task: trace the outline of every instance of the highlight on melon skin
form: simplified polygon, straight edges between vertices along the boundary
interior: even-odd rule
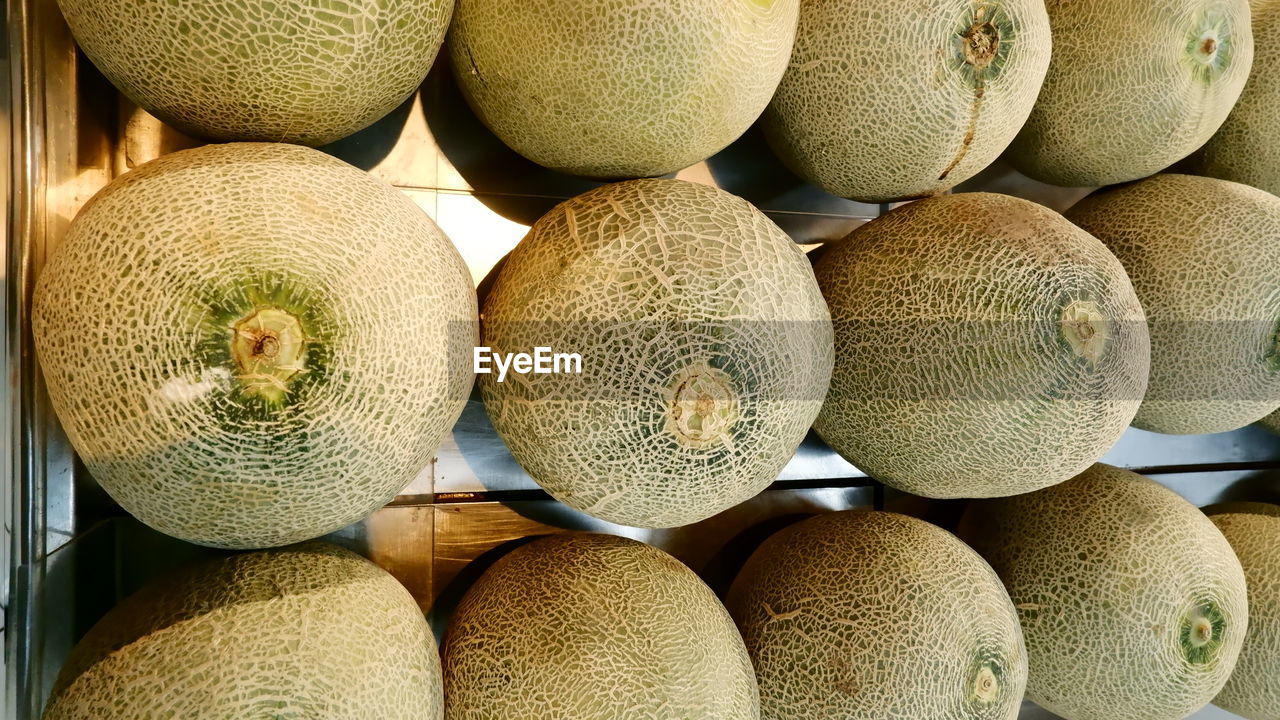
[[[1244,185],[1216,179],[1164,173],[1132,184],[1096,192],[1066,212],[1067,218],[1103,241],[1123,263],[1148,317],[1152,344],[1150,384],[1133,424],[1149,431],[1176,434],[1218,433],[1238,429],[1264,418],[1280,406],[1280,198]]]
[[[1255,52],[1248,0],[1173,0],[1161,4],[1140,0],[1075,0],[1046,3],[1053,37],[1053,57],[1033,112],[1010,148],[1008,158],[1017,169],[1035,179],[1061,186],[1102,186],[1147,177],[1190,155],[1208,140],[1226,120],[1248,80]]]
[[[1067,482],[1024,495],[970,502],[958,534],[989,561],[1003,582],[1019,614],[1029,656],[1027,698],[1065,720],[1162,720],[1186,717],[1214,700],[1237,665],[1250,621],[1245,572],[1226,536],[1197,508],[1164,486],[1130,471],[1099,464]]]
[[[421,85],[443,41],[454,5],[453,0],[268,0],[200,0],[196,2],[156,0],[58,0],[79,47],[121,92],[160,119],[190,134],[216,140],[291,142],[315,146],[335,141],[364,128],[391,112]]]
[[[1016,0],[998,3],[968,0],[931,0],[911,4],[884,0],[831,0],[802,3],[796,45],[787,71],[761,123],[774,151],[793,172],[833,194],[872,203],[936,195],[970,178],[993,162],[1013,139],[1031,112],[1049,63],[1052,44],[1048,17],[1041,0]]]
[[[392,498],[422,471],[460,414],[473,383],[469,357],[478,335],[476,303],[469,273],[453,244],[421,210],[397,190],[320,151],[294,145],[242,143],[208,146],[167,155],[115,179],[86,204],[38,277],[32,313],[34,341],[54,409],[89,473],[127,512],[160,531],[195,543],[228,548],[271,547],[314,538],[362,519]]]
[[[1028,492],[1065,480],[1089,467],[1110,449],[1129,426],[1145,392],[1149,366],[1149,341],[1143,311],[1120,262],[1096,239],[1043,206],[1009,196],[981,193],[960,193],[912,202],[864,225],[823,253],[814,270],[832,316],[835,333],[835,363],[830,389],[814,427],[823,440],[853,464],[883,483],[912,494],[935,498],[994,497]]]
[[[787,65],[795,38],[799,0],[473,0],[459,0],[447,42],[455,77],[471,108],[485,125],[512,149],[538,164],[561,172],[597,178],[620,179],[663,176],[707,159],[743,134],[767,106]]]
[[[743,640],[722,603],[693,571],[660,549],[626,538],[589,533],[575,533],[545,537],[517,548],[494,563],[467,592],[455,610],[445,636],[443,659],[447,720],[622,720],[759,720],[760,708],[756,679]]]
[[[562,203],[538,221],[506,259],[484,302],[483,345],[501,353],[530,353],[539,346],[582,356],[581,374],[479,375],[478,385],[493,426],[521,466],[555,498],[580,511],[614,523],[643,527],[671,527],[697,522],[755,496],[776,479],[807,433],[827,391],[833,358],[830,317],[806,257],[779,227],[743,199],[709,186],[675,180],[647,179],[607,185]]]
[[[176,718],[306,718],[341,720],[442,720],[443,705],[440,663],[434,638],[414,598],[387,572],[353,553],[321,542],[274,550],[241,554],[194,566],[149,584],[105,615],[73,648],[55,682],[42,720],[172,720]]]
[[[1274,140],[1280,132],[1276,107],[1280,106],[1280,3],[1275,0],[1254,0],[1250,3],[1252,28],[1255,41],[1255,54],[1251,73],[1240,98],[1223,124],[1206,144],[1190,158],[1187,169],[1197,174],[1243,183],[1275,194],[1280,193],[1280,144]]]
[[[1215,704],[1248,720],[1271,720],[1280,716],[1280,506],[1263,503],[1228,503],[1204,510],[1231,544],[1242,565],[1248,586],[1249,624],[1238,663],[1226,685],[1214,700]]]
[[[731,588],[726,603],[742,632],[760,683],[762,720],[929,718],[939,720],[1016,720],[1027,680],[1027,656],[1017,614],[998,577],[981,557],[950,533],[921,520],[888,512],[854,510],[820,515],[785,528],[768,539],[749,559]]]

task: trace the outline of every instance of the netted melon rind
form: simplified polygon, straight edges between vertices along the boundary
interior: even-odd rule
[[[906,4],[886,0],[802,2],[797,39],[789,67],[761,123],[777,155],[797,174],[833,194],[872,203],[934,195],[968,179],[990,164],[1009,145],[1030,114],[1049,63],[1051,44],[1048,17],[1040,0],[1015,0],[998,4],[969,0],[937,0]],[[963,34],[983,23],[991,24],[998,36],[994,58],[965,62]]]
[[[1100,464],[1064,483],[1025,495],[971,503],[959,534],[989,561],[1003,581],[1020,615],[1029,656],[1028,698],[1057,715],[1074,720],[1165,720],[1185,717],[1210,702],[1226,682],[1236,664],[1248,622],[1245,576],[1230,544],[1199,509],[1153,481],[1126,470]],[[1199,648],[1187,646],[1189,629],[1205,614],[1214,618],[1210,643]]]
[[[1216,179],[1174,174],[1165,174],[1089,196],[1068,211],[1066,217],[1102,240],[1124,264],[1148,316],[1152,345],[1149,391],[1136,417],[1135,426],[1162,433],[1193,434],[1223,432],[1241,428],[1270,414],[1280,403],[1280,198],[1244,185]]]
[[[825,441],[851,462],[884,483],[913,494],[937,498],[1001,496],[1027,492],[1065,480],[1097,461],[1125,431],[1144,396],[1148,367],[1148,340],[1141,307],[1119,261],[1097,240],[1048,209],[1024,200],[995,194],[963,193],[915,201],[863,226],[823,255],[815,270],[835,323],[836,363],[829,394],[814,427]],[[1073,345],[1064,322],[1077,317],[1094,319],[1091,344]]]
[[[535,162],[562,172],[601,178],[652,177],[671,173],[711,156],[743,134],[766,107],[790,58],[798,16],[798,0],[681,0],[675,3],[637,0],[460,0],[448,38],[448,49],[459,86],[480,119],[511,148]]]
[[[1275,433],[1280,434],[1280,410],[1277,411],[1263,418],[1260,422],[1263,426]]]
[[[441,672],[434,638],[415,600],[392,576],[359,556],[327,544],[312,543],[279,550],[238,555],[196,567],[147,586],[108,613],[74,648],[57,680],[43,720],[167,720],[173,718],[235,718],[298,717],[352,720],[437,720],[443,716]]]
[[[1227,117],[1248,79],[1254,51],[1247,0],[1173,0],[1162,5],[1130,0],[1075,0],[1046,3],[1053,37],[1053,57],[1035,108],[1007,154],[1018,169],[1036,179],[1062,186],[1099,186],[1134,180],[1156,173],[1192,153],[1210,138]]]
[[[702,520],[755,495],[776,479],[812,425],[827,388],[832,359],[830,318],[805,256],[783,231],[746,201],[713,187],[674,180],[639,180],[608,185],[563,203],[542,218],[508,257],[484,304],[484,345],[505,353],[542,347],[582,356],[582,374],[509,375],[501,384],[496,374],[479,375],[479,386],[491,420],[515,458],[543,488],[568,505],[614,523],[647,527],[672,527]],[[702,438],[692,437],[688,415],[705,396],[711,404]]]
[[[105,187],[79,214],[37,281],[32,320],[36,346],[54,407],[76,450],[96,480],[130,513],[160,531],[200,544],[239,548],[278,546],[316,537],[361,519],[391,499],[425,467],[459,415],[473,382],[469,356],[478,331],[475,298],[468,271],[449,239],[405,195],[334,158],[301,146],[243,143],[176,152],[132,171]],[[282,404],[256,397],[225,353],[234,336],[223,315],[244,314],[258,302],[284,302],[312,320],[309,357]]]
[[[763,719],[770,720],[929,718],[940,720],[1013,720],[1018,716],[1027,677],[1027,658],[1017,614],[998,577],[981,557],[950,534],[921,520],[884,512],[848,511],[820,516],[787,528],[768,539],[748,561],[730,591],[727,605],[741,628],[759,678]]]
[[[756,720],[760,715],[756,682],[748,654],[733,621],[716,596],[692,571],[665,552],[639,542],[614,536],[577,533],[541,539],[512,551],[488,569],[464,597],[454,613],[445,641],[444,658],[447,720],[491,720],[495,718],[601,720]]]
[[[1280,506],[1271,505],[1269,512],[1232,512],[1210,515],[1212,520],[1231,544],[1243,567],[1248,587],[1249,625],[1239,660],[1226,685],[1214,700],[1216,705],[1250,720],[1271,720],[1280,716],[1280,551]]]
[[[422,82],[445,36],[454,0],[370,0],[264,2],[257,0],[202,0],[198,2],[165,2],[158,0],[58,0],[80,47],[117,88],[144,108],[183,131],[217,140],[250,140],[321,145],[352,134],[388,114],[413,93]]]

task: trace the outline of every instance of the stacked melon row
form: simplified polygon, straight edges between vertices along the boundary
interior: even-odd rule
[[[778,227],[744,200],[703,185],[651,178],[607,185],[561,204],[532,227],[478,307],[459,254],[434,224],[398,192],[313,149],[255,142],[177,152],[122,176],[88,203],[40,277],[32,323],[51,398],[72,442],[94,476],[128,512],[169,535],[222,548],[267,548],[314,538],[368,516],[421,473],[466,402],[476,342],[508,354],[545,346],[582,355],[581,375],[482,376],[480,388],[495,427],[528,473],[559,500],[600,518],[644,528],[691,524],[754,496],[775,479],[811,425],[841,454],[889,485],[927,497],[1019,497],[975,503],[966,535],[992,565],[938,528],[901,516],[859,513],[811,520],[772,538],[748,564],[728,600],[742,635],[712,592],[672,557],[637,543],[587,534],[536,542],[503,558],[467,596],[448,635],[444,685],[426,623],[403,588],[361,559],[318,544],[238,556],[144,592],[103,620],[69,660],[49,705],[48,717],[629,718],[1014,717],[1023,692],[1067,718],[1178,718],[1214,698],[1243,656],[1231,706],[1259,719],[1277,714],[1273,587],[1274,528],[1242,519],[1245,573],[1220,532],[1177,496],[1122,471],[1093,466],[1129,424],[1179,434],[1238,428],[1280,408],[1280,198],[1224,180],[1167,174],[1097,194],[1063,217],[1028,201],[977,192],[921,199],[871,222],[809,263]],[[448,43],[456,77],[480,118],[516,150],[549,167],[610,179],[662,174],[707,157],[739,136],[759,115],[777,153],[802,176],[840,195],[875,200],[934,195],[977,173],[1008,146],[1025,171],[1052,182],[1098,184],[1141,178],[1187,155],[1218,129],[1245,83],[1253,50],[1244,2],[1193,2],[1148,16],[1118,2],[923,5],[748,0],[681,2],[460,0]],[[449,2],[164,4],[63,0],[63,9],[85,51],[128,96],[184,130],[218,139],[325,143],[387,113],[420,82],[444,34]],[[1224,131],[1202,155],[1266,136],[1246,109],[1268,103],[1263,64]]]

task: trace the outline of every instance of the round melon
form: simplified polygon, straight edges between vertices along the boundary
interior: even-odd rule
[[[1261,419],[1280,406],[1280,198],[1244,185],[1215,179],[1169,174],[1088,196],[1066,213],[1068,218],[1106,243],[1125,266],[1149,319],[1152,348],[1150,387],[1133,424],[1143,429],[1172,434],[1214,433],[1237,429]]]
[[[1010,143],[1029,116],[1049,63],[1051,44],[1048,18],[1041,0],[1012,0],[998,4],[974,3],[964,0],[930,0],[911,4],[882,0],[830,0],[803,3],[792,60],[764,117],[765,136],[784,163],[804,179],[836,195],[871,202],[935,195],[969,178],[990,164]]]
[[[195,567],[142,588],[101,619],[73,649],[56,681],[42,720],[169,720],[175,718],[308,718],[318,720],[437,720],[443,717],[441,670],[434,638],[415,600],[392,576],[359,556],[328,544],[314,543],[285,549],[237,555]]]
[[[453,8],[453,0],[291,0],[287,2],[262,2],[246,0],[201,0],[197,2],[150,0],[59,0],[62,11],[80,47],[104,75],[132,101],[184,132],[218,140],[255,140],[320,145],[348,136],[388,114],[419,88],[443,40]]]
[[[1241,563],[1246,577],[1249,611],[1249,624],[1238,663],[1226,685],[1213,702],[1217,705],[1249,720],[1273,720],[1280,717],[1280,506],[1257,503],[1260,508],[1229,506],[1220,514],[1211,514],[1210,518],[1229,541]]]
[[[447,237],[405,196],[341,161],[305,147],[273,144],[228,144],[172,153],[112,181],[83,208],[38,279],[32,315],[35,343],[53,405],[72,443],[95,479],[125,509],[155,529],[195,543],[232,548],[269,547],[316,537],[361,519],[388,501],[423,469],[463,408],[472,383],[470,352],[477,335],[476,301],[467,269]]]
[[[961,536],[986,557],[1003,581],[1019,613],[1029,656],[1028,698],[1067,720],[1166,720],[1185,717],[1210,702],[1228,680],[1237,662],[1249,622],[1244,572],[1229,543],[1204,513],[1165,487],[1132,472],[1101,464],[1064,483],[1026,495],[972,503],[962,522]]]
[[[788,63],[795,36],[799,0],[682,0],[673,3],[643,0],[459,0],[447,46],[459,86],[480,120],[510,147],[536,163],[563,172],[599,178],[628,178],[664,175],[698,162],[724,148],[748,129],[766,107]]]
[[[1227,117],[1248,79],[1254,53],[1248,0],[1173,0],[1159,4],[1133,0],[1073,0],[1046,3],[1053,36],[1053,58],[1033,112],[1011,147],[1010,159],[1019,170],[1034,178],[1063,186],[1098,186],[1144,178],[1189,155],[1208,140]]]
[[[1120,263],[1100,242],[1045,207],[1003,195],[967,192],[909,203],[861,227],[822,256],[815,270],[835,326],[836,360],[830,390],[814,428],[833,449],[878,480],[906,492],[936,498],[1003,496],[1026,492],[1066,480],[1099,459],[1125,431],[1138,407],[1147,381],[1149,346],[1142,310]]]
[[[444,660],[447,720],[491,720],[498,718],[529,720],[755,720],[760,717],[759,696],[750,660],[734,622],[711,590],[688,568],[663,551],[624,537],[579,533],[544,538],[514,550],[489,568],[458,604],[446,634]]]
[[[952,535],[921,520],[891,513],[855,510],[821,515],[789,527],[769,538],[751,557],[732,587],[726,604],[739,625],[757,672],[764,720],[927,718],[934,720],[1016,720],[1027,678],[1027,659],[1017,614],[998,577],[982,558]]]
[[[1251,0],[1250,5],[1256,51],[1250,76],[1236,105],[1219,130],[1193,158],[1190,167],[1196,173],[1247,184],[1275,194],[1280,194],[1280,144],[1275,141],[1280,132],[1280,117],[1275,110],[1280,104],[1280,0]]]
[[[531,353],[539,346],[582,356],[581,374],[479,375],[479,385],[492,422],[517,461],[553,496],[573,507],[609,522],[646,527],[671,527],[699,521],[750,498],[774,481],[807,433],[826,393],[832,362],[831,321],[807,259],[786,234],[745,200],[705,185],[658,179],[611,184],[564,202],[538,221],[507,259],[485,301],[483,344],[502,354]]]

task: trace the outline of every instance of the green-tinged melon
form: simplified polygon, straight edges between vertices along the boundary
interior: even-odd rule
[[[1280,0],[1251,0],[1250,5],[1256,50],[1251,74],[1238,102],[1219,130],[1193,158],[1190,167],[1196,173],[1247,184],[1275,194],[1280,194],[1280,120],[1277,110],[1280,105]]]
[[[1224,506],[1221,513],[1211,513],[1210,518],[1230,542],[1243,567],[1248,587],[1249,625],[1238,663],[1226,685],[1214,700],[1215,704],[1249,720],[1274,720],[1280,717],[1280,506],[1254,503],[1258,508]]]
[[[1009,144],[1030,114],[1049,63],[1051,44],[1048,18],[1041,0],[1011,0],[999,3],[967,0],[934,0],[905,4],[888,0],[807,0],[801,3],[800,23],[791,63],[763,119],[766,136],[780,158],[798,175],[836,195],[872,202],[937,194],[969,178],[990,164]]]
[[[753,720],[760,718],[759,697],[750,659],[732,619],[711,590],[688,568],[661,550],[621,537],[581,533],[547,537],[514,550],[486,571],[458,605],[446,635],[444,657],[447,720]]]
[[[1002,496],[1026,492],[1065,480],[1091,465],[1113,445],[1133,419],[1146,387],[1149,347],[1143,312],[1120,263],[1101,243],[1043,206],[1008,196],[974,193],[943,196],[910,203],[866,224],[824,254],[815,268],[835,326],[836,361],[829,394],[814,427],[824,440],[848,460],[886,484],[914,494],[938,498]]]
[[[709,157],[743,134],[766,107],[787,65],[794,42],[799,0],[681,0],[674,2],[639,0],[459,0],[447,45],[456,78],[475,114],[506,144],[532,161],[559,171],[599,178],[649,177],[670,173]]]
[[[926,718],[933,720],[1014,720],[1018,715],[1027,678],[1027,658],[1017,614],[998,577],[981,557],[949,533],[918,519],[885,512],[848,511],[818,516],[785,529],[767,540],[748,561],[731,589],[726,605],[740,626],[758,676],[763,720]]]
[[[84,207],[38,279],[32,319],[36,345],[54,408],[89,472],[126,510],[158,530],[200,544],[239,548],[281,545],[322,535],[362,518],[391,499],[425,467],[464,406],[472,382],[470,354],[477,332],[476,302],[468,271],[447,237],[405,196],[341,161],[302,146],[232,143],[173,153],[140,167],[109,184]]]
[[[1126,268],[1149,319],[1152,348],[1150,388],[1133,424],[1151,431],[1179,434],[1215,433],[1237,429],[1263,418],[1280,406],[1280,198],[1243,185],[1215,179],[1171,174],[1096,193],[1066,212],[1068,218],[1106,243]]]
[[[391,575],[355,554],[321,542],[283,549],[238,555],[194,567],[143,588],[103,617],[76,646],[61,669],[44,715],[44,720],[171,720],[177,718],[306,718],[310,720],[436,720],[442,717],[443,702],[440,664],[433,636],[415,600]]]
[[[1228,680],[1237,661],[1249,621],[1244,573],[1229,543],[1204,513],[1165,487],[1132,472],[1101,464],[1064,483],[1026,495],[972,503],[962,522],[961,536],[988,559],[1003,581],[1019,613],[1029,655],[1028,698],[1066,720],[1166,720],[1185,717],[1210,702]]]
[[[1267,428],[1280,435],[1280,410],[1277,411],[1260,420],[1262,425]]]
[[[1240,95],[1248,77],[1254,53],[1248,0],[1170,0],[1161,4],[1134,0],[1053,0],[1047,3],[1053,38],[1053,57],[1034,111],[1011,147],[1010,158],[1017,168],[1034,178],[1064,186],[1098,186],[1133,180],[1156,173],[1195,151],[1220,127]]]
[[[292,0],[288,2],[245,0],[58,0],[80,47],[113,84],[132,100],[165,121],[189,133],[220,140],[280,141],[319,145],[345,137],[389,113],[414,92],[422,82],[445,36],[454,0]]]
[[[507,258],[484,303],[484,344],[499,353],[528,352],[539,346],[582,356],[582,374],[480,375],[479,384],[491,420],[517,461],[554,497],[596,517],[626,525],[666,528],[698,521],[754,496],[775,480],[806,434],[826,394],[832,359],[831,321],[807,259],[785,233],[746,201],[712,187],[674,180],[639,180],[604,186],[561,204],[540,220]]]

